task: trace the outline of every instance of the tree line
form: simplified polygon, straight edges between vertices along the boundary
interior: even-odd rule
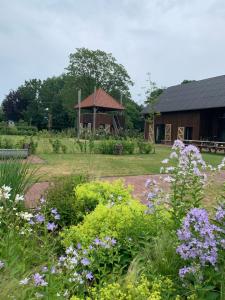
[[[78,101],[78,90],[81,89],[82,93],[82,100],[92,93],[95,87],[97,88],[101,87],[115,99],[119,100],[122,94],[125,109],[126,124],[127,128],[140,130],[143,125],[141,114],[142,107],[132,100],[130,92],[130,87],[134,84],[123,65],[119,64],[115,58],[110,54],[100,50],[91,50],[84,48],[77,48],[75,52],[69,55],[69,63],[63,74],[49,78],[45,80],[35,79],[27,80],[15,90],[11,90],[4,98],[0,109],[0,119],[5,121],[10,120],[16,122],[22,121],[39,129],[43,129],[47,128],[57,130],[61,130],[66,128],[75,127],[76,121],[76,114],[74,108]]]

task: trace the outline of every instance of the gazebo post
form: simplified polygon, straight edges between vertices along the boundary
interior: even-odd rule
[[[96,127],[96,107],[94,107],[93,110],[93,135],[95,135]]]
[[[94,102],[93,113],[93,135],[95,135],[96,127],[96,105],[95,107],[96,103],[96,87],[95,85],[94,92],[94,99],[93,104]]]

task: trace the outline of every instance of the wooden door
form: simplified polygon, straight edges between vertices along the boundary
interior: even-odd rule
[[[184,134],[185,128],[183,127],[178,127],[177,138],[178,140],[182,140],[183,142],[184,138]]]
[[[173,137],[171,137],[172,125],[170,124],[166,124],[165,127],[165,142],[171,142],[171,138]]]

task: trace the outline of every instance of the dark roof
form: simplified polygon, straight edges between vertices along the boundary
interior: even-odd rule
[[[177,111],[198,110],[203,109],[225,107],[225,75],[215,77],[178,85],[169,87],[160,95],[157,103],[155,106],[156,112],[170,112]],[[147,105],[143,111],[144,115],[150,112]]]
[[[97,89],[95,93],[93,93],[83,100],[80,104],[80,108],[84,108],[99,107],[105,108],[113,110],[124,110],[125,108],[116,100],[104,91],[104,90],[100,88],[98,89]],[[78,107],[78,103],[75,107],[77,109]]]

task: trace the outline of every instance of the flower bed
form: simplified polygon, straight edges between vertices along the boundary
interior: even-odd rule
[[[133,198],[129,190],[120,182],[113,183],[87,182],[87,178],[78,178],[67,181],[62,185],[58,183],[46,199],[41,198],[39,206],[32,210],[26,209],[20,192],[14,193],[9,186],[1,185],[0,190],[0,298],[5,299],[9,297],[17,299],[78,299],[111,300],[139,299],[143,300],[186,299],[225,299],[225,199],[222,195],[216,209],[209,212],[201,205],[207,180],[206,171],[217,172],[225,167],[225,159],[217,168],[213,168],[204,162],[197,148],[190,145],[186,147],[181,141],[176,141],[169,157],[162,161],[162,172],[168,174],[160,179],[170,183],[170,192],[164,192],[155,180],[147,180],[146,185],[146,204],[142,204]],[[65,196],[69,210],[63,202]]]

